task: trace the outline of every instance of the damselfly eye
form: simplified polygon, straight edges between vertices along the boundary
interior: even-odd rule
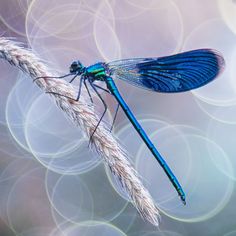
[[[78,63],[79,62],[75,61],[71,64],[70,69],[71,74],[72,73],[77,71],[78,69]]]
[[[70,72],[73,73],[77,73],[77,71],[80,75],[82,73],[83,65],[79,62],[81,61],[76,61],[72,62],[72,63],[70,67]]]
[[[78,66],[78,62],[74,61],[71,65],[72,68],[77,68]]]

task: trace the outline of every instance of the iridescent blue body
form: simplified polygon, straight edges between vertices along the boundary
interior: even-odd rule
[[[76,61],[71,64],[69,75],[73,74],[75,75],[70,82],[72,82],[77,76],[81,75],[81,79],[79,93],[77,99],[79,99],[82,84],[82,80],[90,96],[86,83],[87,80],[104,104],[105,110],[102,116],[103,117],[107,108],[106,103],[96,89],[101,89],[106,91],[113,95],[138,133],[153,155],[162,167],[175,188],[184,204],[185,204],[185,194],[181,186],[169,167],[155,147],[123,99],[118,90],[113,79],[114,78],[120,79],[139,87],[149,90],[158,92],[171,93],[188,91],[202,86],[215,79],[224,66],[224,58],[217,52],[210,49],[200,49],[181,53],[175,55],[157,58],[145,58],[127,59],[115,61],[108,63],[100,62],[85,68],[79,61]],[[96,81],[104,81],[106,85],[106,89],[96,85]]]
[[[123,99],[118,90],[112,78],[110,77],[106,77],[105,81],[109,90],[116,99],[119,104],[122,108],[128,118],[140,136],[151,152],[163,169],[174,186],[178,193],[185,205],[185,194],[181,186],[169,167],[158,151],[149,138],[133,114]]]

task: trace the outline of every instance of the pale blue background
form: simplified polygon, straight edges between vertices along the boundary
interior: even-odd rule
[[[80,129],[75,129],[72,123],[66,119],[49,98],[36,87],[29,78],[2,60],[0,64],[0,193],[0,235],[37,236],[72,236],[76,235],[89,236],[98,235],[157,236],[199,236],[236,236],[235,182],[236,178],[236,19],[236,3],[232,0],[86,0],[0,0],[0,34],[24,43],[49,64],[51,68],[62,74],[66,73],[71,62],[78,58],[86,65],[101,61],[109,61],[121,58],[142,57],[157,57],[197,48],[213,48],[221,52],[225,57],[226,67],[224,71],[215,81],[203,88],[190,92],[179,94],[157,94],[133,87],[121,81],[116,81],[123,96],[157,147],[171,167],[186,191],[187,205],[183,206],[166,176],[131,126],[121,111],[114,130],[114,135],[119,138],[130,155],[145,185],[150,192],[160,210],[161,220],[159,229],[154,228],[150,223],[143,221],[111,175],[96,154],[88,151],[87,140],[83,139]],[[111,123],[116,103],[110,96],[103,94],[110,107],[106,120]],[[96,100],[97,113],[102,111],[102,105]]]

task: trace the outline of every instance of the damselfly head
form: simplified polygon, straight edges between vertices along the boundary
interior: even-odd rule
[[[78,74],[82,74],[84,70],[84,67],[80,61],[76,61],[72,62],[72,63],[70,67],[70,73]]]

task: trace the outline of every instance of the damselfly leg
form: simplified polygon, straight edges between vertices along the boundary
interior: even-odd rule
[[[119,108],[119,103],[116,108],[115,115],[113,119],[112,126],[111,124],[110,132],[111,132],[114,126],[117,115]],[[100,89],[110,94],[112,93],[108,90],[106,89],[105,89],[102,87],[95,84],[93,84],[96,88]]]
[[[82,85],[82,80],[85,80],[83,79],[85,78],[81,77],[79,85],[79,89],[78,94],[76,99],[70,97],[56,92],[50,92],[52,91],[46,92],[48,94],[52,94],[61,96],[75,101],[78,101],[80,97]],[[72,83],[74,80],[78,75],[77,73],[69,82],[70,83]]]
[[[111,133],[114,126],[117,116],[120,105],[118,104],[116,108],[115,114],[111,127],[110,131]]]
[[[54,76],[41,76],[34,79],[33,82],[34,82],[39,79],[43,79],[41,78],[45,79],[49,79],[47,78],[52,79],[50,78],[58,79],[65,78],[71,75],[72,75],[74,74],[70,73],[62,76],[56,76],[58,77]]]
[[[90,98],[91,103],[93,104],[93,100],[91,94],[89,90],[86,82],[86,78],[82,80],[84,81],[83,82],[87,92]]]
[[[97,124],[90,137],[89,142],[89,146],[92,140],[92,138],[97,129],[103,118],[107,110],[107,105],[104,100],[100,94],[97,90],[98,86],[93,84],[92,82],[89,82],[91,86],[99,98],[102,102],[104,106],[104,108],[105,108],[103,113]],[[99,87],[101,88],[100,85]]]
[[[110,94],[111,94],[110,91],[98,85],[94,84],[93,85],[93,86],[106,92]]]

